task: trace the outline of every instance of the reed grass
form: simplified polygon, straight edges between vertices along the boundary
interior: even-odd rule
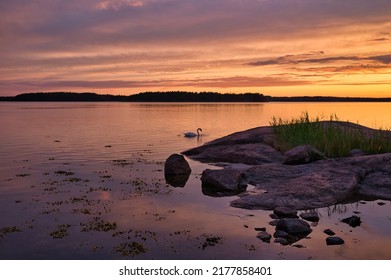
[[[285,119],[273,117],[269,124],[273,127],[273,131],[276,138],[274,145],[276,149],[283,152],[299,145],[308,144],[323,152],[325,156],[331,158],[348,156],[353,149],[359,149],[368,154],[374,154],[391,152],[391,138],[389,137],[390,131],[380,130],[375,130],[369,135],[365,134],[364,129],[355,128],[350,126],[338,125],[339,119],[335,114],[331,115],[327,122],[323,116],[311,119],[308,112],[304,112],[298,117],[290,119]]]

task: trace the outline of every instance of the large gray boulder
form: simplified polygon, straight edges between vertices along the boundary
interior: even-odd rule
[[[208,169],[204,170],[201,177],[202,185],[202,191],[205,195],[212,196],[229,196],[233,195],[238,194],[246,190],[247,184],[241,171],[234,169],[227,168],[225,169],[214,170]]]

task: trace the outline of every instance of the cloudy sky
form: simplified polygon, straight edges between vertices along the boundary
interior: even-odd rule
[[[118,0],[0,0],[0,96],[7,96],[24,92],[47,91],[69,91],[117,94],[129,94],[153,90],[165,91],[176,90],[232,92],[258,92],[275,96],[317,95],[340,96],[391,96],[391,0]]]

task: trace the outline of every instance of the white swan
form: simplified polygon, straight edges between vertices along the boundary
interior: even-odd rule
[[[191,132],[186,132],[184,133],[184,137],[192,138],[193,137],[197,137],[201,136],[202,129],[200,128],[198,128],[197,131],[197,133]]]

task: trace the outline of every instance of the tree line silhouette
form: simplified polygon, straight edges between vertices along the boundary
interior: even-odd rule
[[[235,94],[231,93],[205,92],[172,91],[160,92],[155,92],[149,91],[131,95],[121,95],[99,94],[88,92],[83,93],[67,92],[47,92],[25,93],[10,97],[0,97],[0,101],[26,101],[30,102],[34,101],[41,102],[391,102],[391,97],[380,98],[360,97],[342,97],[320,96],[277,97],[268,96],[258,93],[247,93]]]

